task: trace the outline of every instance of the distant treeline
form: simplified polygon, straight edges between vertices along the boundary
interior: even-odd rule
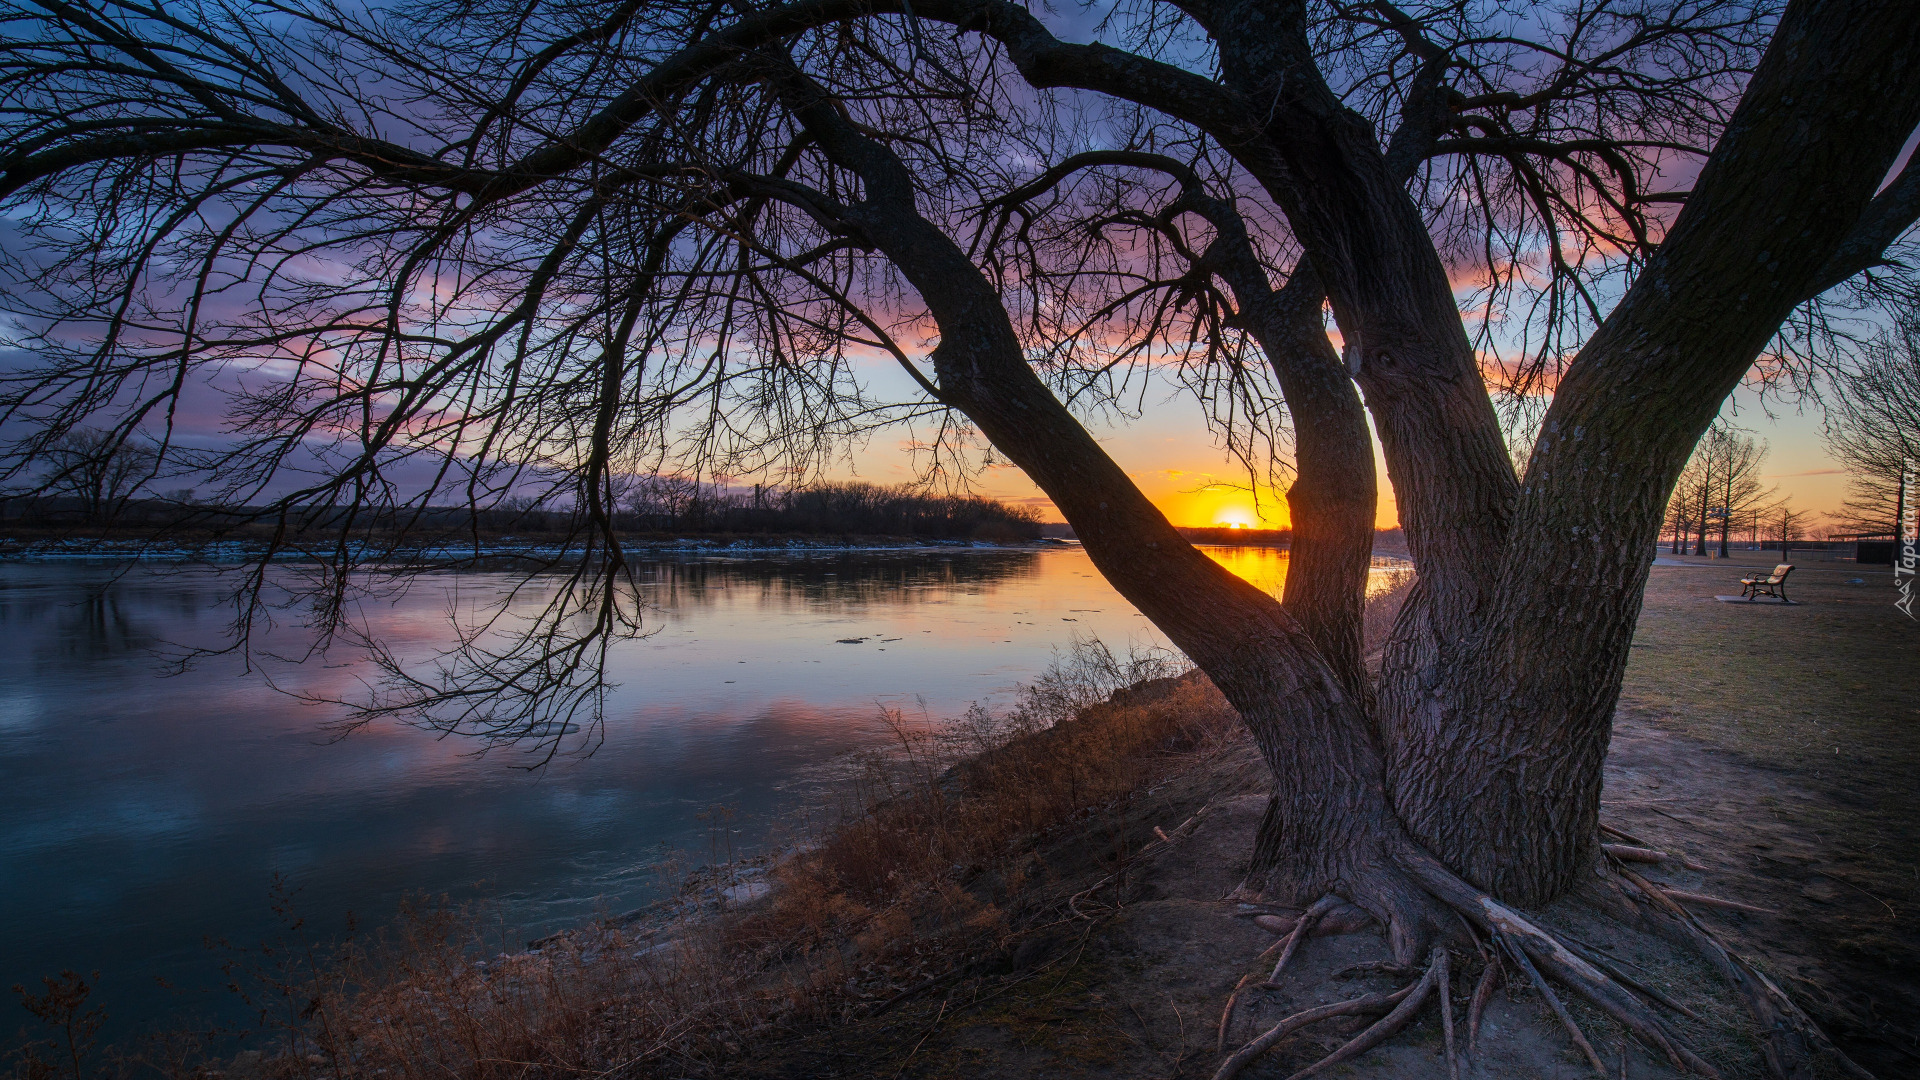
[[[861,482],[826,482],[799,488],[720,488],[674,477],[643,477],[628,491],[623,508],[632,528],[642,531],[683,531],[740,534],[778,533],[905,536],[949,539],[1030,540],[1041,537],[1040,515],[1034,510],[978,496],[932,494],[909,486],[883,486]]]
[[[1213,545],[1290,547],[1292,536],[1292,529],[1267,529],[1220,527],[1181,527],[1177,529],[1190,543]]]
[[[614,528],[632,533],[853,535],[1012,541],[1039,539],[1042,529],[1036,511],[985,497],[932,494],[906,486],[890,487],[858,482],[823,483],[800,488],[734,488],[671,477],[643,477],[630,482],[613,515]],[[190,493],[180,492],[166,498],[130,497],[108,500],[65,495],[0,498],[0,527],[121,535],[183,530],[246,533],[266,517],[260,508],[228,508],[193,502]],[[487,508],[429,507],[354,514],[357,530],[427,534],[478,531],[489,535],[566,533],[581,523],[572,507],[550,507],[527,497],[514,497]],[[301,510],[293,532],[328,532],[344,518],[343,508],[318,506]]]
[[[1264,529],[1217,527],[1181,527],[1178,531],[1192,543],[1209,545],[1291,547],[1292,529]],[[1377,529],[1374,534],[1373,550],[1375,554],[1405,556],[1407,552],[1404,532],[1398,527],[1390,529]]]

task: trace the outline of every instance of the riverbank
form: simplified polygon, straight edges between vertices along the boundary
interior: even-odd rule
[[[1605,821],[1704,869],[1662,871],[1676,887],[1735,899],[1765,911],[1712,908],[1701,917],[1790,991],[1850,1055],[1883,1078],[1920,1070],[1920,813],[1911,784],[1920,759],[1920,629],[1893,609],[1890,573],[1817,557],[1798,566],[1794,608],[1719,604],[1713,598],[1740,577],[1773,564],[1769,553],[1726,560],[1687,560],[1652,571],[1606,771]],[[1085,884],[1091,868],[1056,887],[1052,920],[1037,920],[998,972],[922,991],[912,1007],[899,1006],[757,1052],[740,1075],[962,1076],[967,1075],[1208,1076],[1217,1060],[1219,1006],[1273,938],[1221,897],[1237,883],[1262,808],[1260,768],[1243,743],[1219,749],[1163,788],[1141,793],[1106,828],[1130,834],[1138,862],[1111,906],[1063,912],[1057,897]],[[1710,973],[1652,947],[1600,937],[1605,930],[1566,902],[1549,915],[1642,964],[1638,973],[1705,1017],[1687,1033],[1728,1077],[1761,1074],[1747,1018],[1730,1004]],[[1474,1075],[1517,1078],[1591,1075],[1531,991],[1502,991],[1488,1010],[1486,1043]],[[1376,932],[1317,941],[1303,958],[1297,995],[1277,995],[1227,1038],[1229,1046],[1296,1008],[1392,987],[1336,973],[1387,956]],[[1424,1020],[1345,1074],[1385,1078],[1442,1076],[1439,1024]],[[1346,1034],[1300,1035],[1247,1075],[1283,1077],[1336,1047]],[[1670,1075],[1663,1064],[1627,1047],[1620,1031],[1581,1016],[1614,1061],[1625,1051],[1634,1077]],[[1067,836],[1036,850],[1067,880],[1083,838]],[[1155,827],[1177,838],[1159,847]]]

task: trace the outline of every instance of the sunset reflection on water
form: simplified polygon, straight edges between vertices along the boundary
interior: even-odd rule
[[[718,803],[735,809],[745,846],[816,797],[827,765],[884,737],[877,716],[889,705],[936,723],[977,703],[1002,708],[1074,638],[1098,637],[1118,651],[1166,645],[1162,637],[1106,584],[1079,549],[946,550],[658,560],[642,566],[648,635],[614,647],[604,744],[531,773],[528,757],[385,722],[333,742],[323,725],[336,713],[297,702],[289,693],[353,699],[370,670],[360,657],[338,651],[297,664],[218,658],[179,678],[159,678],[157,652],[170,644],[216,643],[230,613],[213,578],[78,564],[0,563],[0,795],[0,933],[8,942],[0,986],[67,969],[102,971],[100,998],[121,1021],[151,1018],[181,1006],[154,988],[157,975],[190,986],[218,984],[218,959],[200,947],[204,935],[257,943],[276,931],[265,893],[277,873],[300,889],[299,907],[319,928],[335,928],[348,910],[378,922],[409,892],[492,898],[506,923],[532,933],[646,901],[658,886],[657,869],[672,848],[703,856],[707,829],[697,816]],[[507,596],[513,577],[469,572],[426,578],[404,596],[363,606],[364,624],[403,656],[424,659],[449,644],[448,609],[472,611]],[[1278,593],[1285,573],[1284,552],[1216,547],[1208,554],[1258,586]],[[261,642],[283,656],[300,656],[304,632],[284,622]],[[535,587],[515,607],[539,602]]]

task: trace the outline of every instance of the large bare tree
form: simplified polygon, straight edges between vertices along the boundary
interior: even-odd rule
[[[459,4],[455,9],[47,1],[9,6],[1,192],[24,227],[12,300],[34,365],[9,376],[0,418],[25,428],[10,457],[20,464],[82,422],[168,437],[184,392],[218,375],[231,394],[232,442],[192,462],[301,543],[325,533],[326,595],[344,597],[356,563],[436,498],[484,504],[544,483],[576,509],[579,542],[541,630],[402,683],[394,704],[494,738],[553,738],[592,698],[598,650],[638,621],[610,511],[623,478],[652,468],[805,469],[875,423],[920,422],[936,469],[980,443],[1022,468],[1070,520],[1100,571],[1213,679],[1245,719],[1275,778],[1245,891],[1322,912],[1351,903],[1385,925],[1401,963],[1419,964],[1466,919],[1623,1022],[1679,1066],[1705,1069],[1642,1002],[1516,912],[1598,880],[1703,948],[1772,1023],[1769,1057],[1783,1073],[1805,1049],[1790,1004],[1646,885],[1607,869],[1597,838],[1602,759],[1649,562],[1673,482],[1725,398],[1764,353],[1792,360],[1796,317],[1880,281],[1920,209],[1920,167],[1887,176],[1920,116],[1920,8],[1894,0],[1574,0],[1552,5],[1199,0],[1106,7],[1096,42],[1067,42],[1024,6],[999,0]],[[1130,372],[1170,363],[1249,464],[1290,440],[1294,555],[1282,605],[1189,546],[1087,432],[1087,412],[1124,406]],[[1358,627],[1376,499],[1367,417],[1379,435],[1419,577],[1373,681],[1360,665]],[[876,401],[855,376],[859,354],[890,356],[920,390],[914,400]],[[1500,406],[1538,435],[1517,472]]]

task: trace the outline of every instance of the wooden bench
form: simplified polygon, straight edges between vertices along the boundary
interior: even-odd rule
[[[1795,567],[1791,564],[1778,564],[1766,578],[1755,577],[1741,579],[1740,583],[1744,586],[1742,596],[1747,599],[1752,600],[1762,596],[1776,597],[1784,602],[1789,602],[1784,593],[1784,582]]]

